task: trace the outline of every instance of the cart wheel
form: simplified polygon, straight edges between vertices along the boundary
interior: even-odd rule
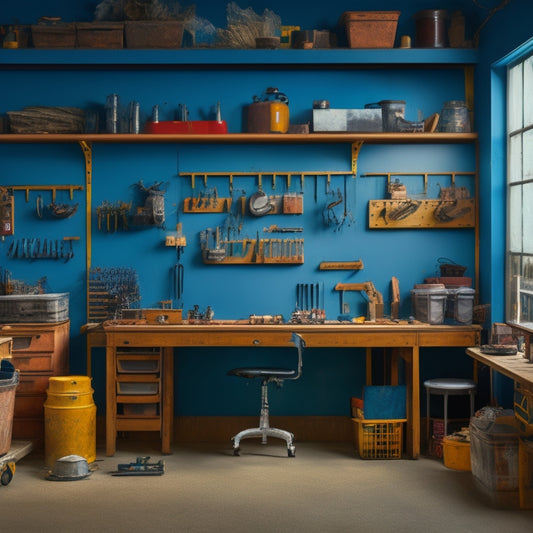
[[[233,455],[236,456],[240,456],[240,449],[241,448],[237,447],[233,449]]]
[[[0,477],[0,481],[1,485],[6,486],[10,483],[13,477],[13,474],[11,469],[9,465],[6,465],[5,468]]]
[[[296,447],[292,446],[288,448],[288,457],[295,457],[295,448]]]

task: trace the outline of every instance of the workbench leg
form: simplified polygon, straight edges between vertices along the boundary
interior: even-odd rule
[[[174,384],[174,348],[163,348],[163,391],[162,414],[162,453],[167,454],[171,454],[171,445],[173,436],[174,400],[173,388]]]
[[[372,348],[367,347],[366,350],[366,385],[370,386],[371,384],[372,386]]]
[[[407,416],[406,447],[407,455],[413,459],[417,459],[420,454],[420,396],[419,373],[419,349],[417,345],[411,348],[401,351],[403,357],[405,361],[406,371],[407,399]]]
[[[116,393],[116,387],[115,383],[116,377],[116,356],[114,347],[107,347],[106,350],[106,456],[114,456],[116,449],[116,414],[117,410]]]
[[[521,509],[533,509],[533,448],[522,440],[522,438],[519,438],[519,500]]]

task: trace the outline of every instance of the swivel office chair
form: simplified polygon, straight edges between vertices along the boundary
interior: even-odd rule
[[[262,380],[261,391],[261,407],[259,427],[255,428],[246,429],[240,432],[232,438],[233,444],[233,452],[235,456],[239,456],[240,452],[240,441],[247,438],[262,437],[262,444],[267,444],[267,437],[272,437],[285,440],[287,444],[288,457],[295,457],[294,435],[290,432],[285,430],[270,427],[269,420],[268,385],[272,382],[276,383],[279,388],[284,380],[295,380],[300,378],[303,364],[302,357],[302,351],[305,346],[305,342],[300,335],[293,333],[291,339],[298,351],[298,364],[296,369],[260,367],[254,367],[236,368],[228,371],[228,375],[249,378],[259,378]]]

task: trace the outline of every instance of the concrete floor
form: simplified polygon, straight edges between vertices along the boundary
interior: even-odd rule
[[[476,487],[471,473],[449,470],[437,459],[364,461],[357,457],[351,443],[298,443],[295,458],[288,458],[284,444],[274,440],[265,446],[254,440],[242,442],[240,457],[233,457],[230,443],[175,446],[172,455],[162,456],[155,445],[141,441],[119,441],[116,456],[108,457],[99,449],[94,472],[85,480],[56,482],[47,480],[42,454],[34,452],[18,461],[15,474],[9,486],[0,486],[0,529],[7,532],[76,533],[113,531],[117,533],[142,531],[171,532],[334,532],[338,531],[415,533],[420,532],[490,532],[523,533],[533,528],[533,511],[492,508]],[[143,455],[151,455],[151,461],[165,460],[165,475],[155,477],[117,477],[110,474],[121,463],[130,462]]]

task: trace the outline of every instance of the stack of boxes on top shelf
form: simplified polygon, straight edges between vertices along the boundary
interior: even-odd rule
[[[440,264],[441,277],[426,278],[424,284],[416,284],[411,291],[412,309],[416,319],[429,324],[445,324],[468,325],[472,324],[474,312],[474,298],[475,290],[471,288],[472,278],[463,276],[467,267],[450,263]]]

